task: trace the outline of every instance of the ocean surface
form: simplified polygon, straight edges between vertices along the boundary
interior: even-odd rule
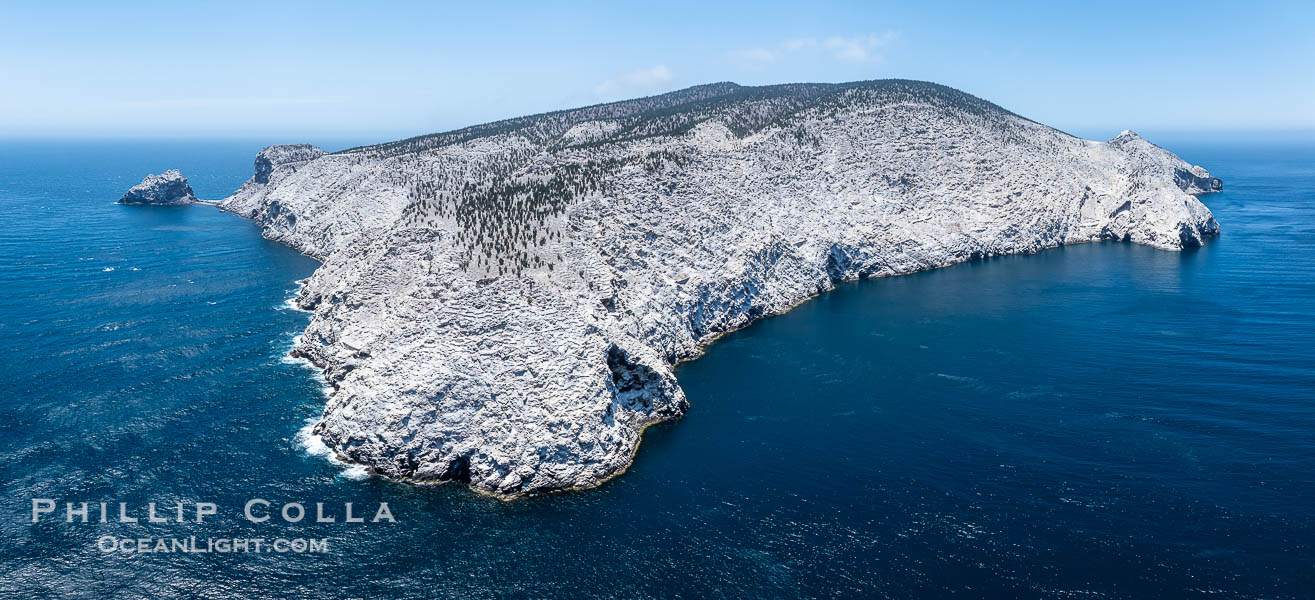
[[[324,406],[318,373],[284,356],[309,317],[285,304],[316,263],[262,237],[252,223],[209,207],[153,208],[111,204],[146,173],[179,167],[203,198],[221,198],[249,177],[258,142],[0,142],[0,551],[0,597],[376,597],[743,598],[778,597],[1309,598],[1315,587],[1315,142],[1194,142],[1164,145],[1223,178],[1226,192],[1203,198],[1223,226],[1223,235],[1200,250],[1172,253],[1116,242],[976,262],[912,276],[856,282],[721,339],[703,357],[677,370],[692,407],[683,420],[649,429],[631,470],[598,489],[502,503],[455,484],[412,488],[344,470],[309,452],[302,431]],[[101,537],[328,539],[328,552],[128,553],[101,551]],[[322,503],[337,523],[282,522],[277,509],[289,502]],[[257,525],[242,519],[243,505],[252,498],[268,499],[274,519]],[[167,514],[184,501],[187,523],[146,523],[148,501]],[[64,502],[91,502],[93,523],[65,522]],[[55,499],[59,509],[32,524],[32,498]],[[219,514],[194,523],[196,501],[216,503]],[[384,501],[397,522],[368,522]],[[142,522],[116,523],[119,501]],[[368,521],[342,523],[345,501]],[[96,523],[99,502],[110,503],[110,523]]]

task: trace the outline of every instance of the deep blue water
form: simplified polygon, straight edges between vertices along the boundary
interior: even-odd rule
[[[726,337],[677,372],[693,406],[685,420],[650,428],[632,469],[600,489],[503,503],[453,485],[419,488],[350,476],[302,449],[296,434],[323,406],[316,373],[281,358],[308,317],[282,305],[316,263],[262,238],[253,224],[210,208],[121,207],[111,203],[145,173],[180,167],[203,198],[220,198],[249,176],[257,143],[4,142],[0,148],[0,479],[0,597],[812,597],[1310,597],[1315,581],[1315,204],[1315,144],[1197,143],[1169,147],[1225,179],[1226,192],[1206,197],[1224,232],[1202,250],[1174,254],[1115,242],[989,260],[911,276],[855,283]],[[325,554],[105,554],[96,547],[102,536],[330,537]],[[202,524],[64,523],[64,501],[170,505],[179,500],[216,502],[221,513]],[[239,517],[249,498],[368,507],[387,501],[398,523],[250,524]],[[58,499],[61,512],[31,524],[33,497]]]

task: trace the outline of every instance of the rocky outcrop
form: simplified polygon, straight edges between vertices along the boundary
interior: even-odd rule
[[[1219,178],[1213,177],[1202,167],[1188,164],[1171,154],[1145,140],[1134,131],[1125,130],[1113,139],[1109,144],[1135,156],[1146,171],[1141,175],[1148,178],[1161,178],[1170,177],[1179,188],[1190,194],[1197,195],[1222,191],[1222,182]]]
[[[256,156],[254,175],[251,181],[261,184],[268,183],[270,177],[278,167],[301,164],[324,155],[324,151],[317,147],[307,144],[290,144],[288,145],[276,145],[265,148]]]
[[[477,489],[506,496],[595,485],[625,470],[647,424],[680,417],[688,406],[672,370],[718,336],[856,278],[905,274],[978,258],[1104,240],[1124,240],[1172,251],[1202,244],[1219,226],[1194,195],[1218,189],[1208,173],[1129,133],[1105,143],[1077,139],[955,90],[923,82],[890,81],[751,87],[716,84],[649,98],[517,119],[330,154],[306,146],[266,148],[252,178],[222,206],[258,221],[268,235],[322,260],[297,302],[315,313],[295,352],[321,367],[333,389],[316,432],[338,457],[400,480],[465,482]]]
[[[166,171],[160,175],[151,174],[144,178],[141,183],[133,187],[118,200],[118,204],[159,205],[182,205],[196,203],[198,201],[186,179],[177,169]]]
[[[249,218],[257,219],[264,215],[266,221],[278,220],[281,216],[286,221],[280,229],[295,228],[295,215],[280,215],[280,205],[276,202],[267,205],[264,201],[264,191],[271,178],[281,179],[296,172],[299,167],[326,154],[320,148],[307,144],[286,144],[266,147],[257,154],[254,163],[254,176],[235,192],[221,203],[222,208]]]

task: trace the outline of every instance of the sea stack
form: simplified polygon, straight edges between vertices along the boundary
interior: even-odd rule
[[[148,205],[184,205],[198,202],[196,197],[186,178],[175,168],[158,175],[152,174],[144,178],[141,183],[133,187],[118,200],[117,204]]]

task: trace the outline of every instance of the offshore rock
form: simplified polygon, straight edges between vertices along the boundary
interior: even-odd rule
[[[117,204],[162,205],[179,205],[192,204],[198,202],[187,180],[178,170],[174,169],[158,175],[152,174],[144,178],[141,183],[131,188],[118,200]]]

